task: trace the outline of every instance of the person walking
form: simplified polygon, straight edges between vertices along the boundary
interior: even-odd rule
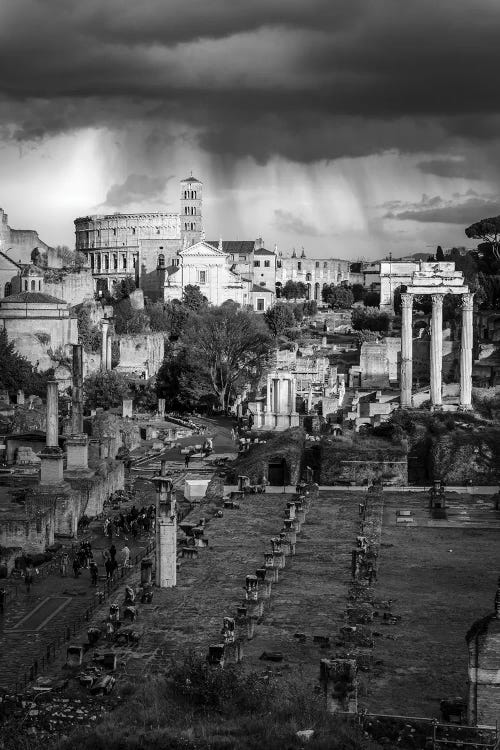
[[[185,456],[185,468],[188,469],[190,460],[190,455],[187,453]]]
[[[112,544],[109,550],[110,557],[113,562],[116,558],[117,550],[114,544]]]
[[[74,578],[78,578],[80,574],[80,570],[81,566],[79,561],[78,556],[76,556],[73,561],[72,568],[73,566]]]
[[[97,563],[93,560],[92,560],[89,567],[90,571],[91,581],[91,585],[96,586],[97,586],[98,578],[98,568]]]
[[[34,576],[35,570],[32,563],[28,563],[26,567],[25,574],[25,584],[27,593],[29,593],[32,585]]]
[[[67,577],[67,573],[69,564],[69,556],[67,552],[64,552],[61,557],[60,566],[60,570],[62,578],[63,577]]]
[[[128,567],[129,565],[130,555],[130,551],[129,546],[125,545],[122,550],[123,560],[123,567]]]

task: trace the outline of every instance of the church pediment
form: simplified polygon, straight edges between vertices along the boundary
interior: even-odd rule
[[[181,251],[180,254],[183,258],[199,257],[212,258],[226,258],[226,254],[207,242],[202,240]]]

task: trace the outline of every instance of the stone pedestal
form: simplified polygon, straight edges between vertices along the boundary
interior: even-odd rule
[[[41,459],[40,476],[40,485],[58,485],[63,483],[64,479],[63,473],[64,467],[64,453],[59,447],[51,446],[46,446],[39,454]]]
[[[123,399],[122,404],[122,416],[125,417],[132,418],[133,414],[133,403],[132,399]]]
[[[438,409],[442,408],[442,318],[443,294],[432,294],[432,301],[431,343],[430,348],[430,386],[431,406]]]
[[[84,434],[77,435],[72,435],[67,438],[66,443],[67,467],[67,471],[78,470],[88,470],[88,437]]]

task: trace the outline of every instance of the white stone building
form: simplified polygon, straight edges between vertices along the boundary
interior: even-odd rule
[[[307,289],[306,298],[321,303],[322,299],[321,293],[323,287],[332,284],[338,285],[349,280],[349,270],[350,262],[346,260],[327,258],[307,258],[304,250],[298,258],[295,249],[289,258],[279,254],[277,259],[276,282],[276,289],[279,297],[280,290],[288,280],[305,283]]]

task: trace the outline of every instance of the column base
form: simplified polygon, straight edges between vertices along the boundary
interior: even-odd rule
[[[443,405],[441,404],[431,404],[431,406],[430,408],[431,412],[439,412],[443,411]]]
[[[458,409],[459,412],[468,412],[473,411],[473,407],[472,404],[459,404]]]

